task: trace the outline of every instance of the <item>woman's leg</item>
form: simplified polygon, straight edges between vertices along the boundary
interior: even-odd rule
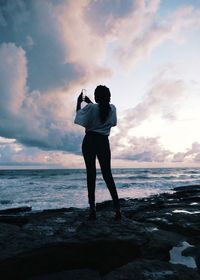
[[[110,193],[113,200],[114,206],[116,211],[120,211],[120,205],[118,196],[114,180],[112,175],[111,168],[111,155],[109,141],[107,137],[105,137],[101,139],[101,143],[99,143],[97,151],[97,155],[101,169],[103,177],[105,181]]]
[[[87,135],[83,138],[82,151],[86,167],[87,177],[87,178],[88,198],[90,207],[91,210],[95,210],[95,194],[96,174],[96,163],[95,165],[96,157],[95,150],[93,142],[91,138]]]

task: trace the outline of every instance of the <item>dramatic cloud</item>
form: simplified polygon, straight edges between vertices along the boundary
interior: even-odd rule
[[[1,97],[0,110],[0,114],[8,113],[15,114],[19,111],[23,101],[24,97],[26,84],[27,74],[26,62],[25,53],[22,48],[18,48],[12,43],[7,44],[2,44],[0,47],[0,59],[1,63],[0,72]]]
[[[45,150],[51,151],[56,159],[55,150],[67,152],[78,156],[80,152],[80,144],[83,130],[73,125],[75,96],[82,87],[86,87],[103,82],[111,78],[116,66],[131,69],[141,60],[147,57],[157,46],[169,40],[179,43],[183,40],[182,30],[191,27],[197,28],[200,26],[199,11],[190,6],[180,7],[162,19],[159,16],[160,1],[156,0],[118,0],[113,6],[113,1],[69,0],[45,0],[41,1],[37,0],[17,0],[15,1],[1,1],[0,18],[0,94],[1,98],[0,109],[0,135],[7,138],[16,139],[16,146],[22,144],[26,146],[42,149],[41,158],[33,148],[29,148],[30,158],[21,151],[17,153],[19,161],[33,161],[32,156],[42,161],[45,156]],[[169,152],[160,146],[158,138],[141,138],[141,143],[150,148],[142,149],[138,140],[128,134],[128,129],[133,129],[151,116],[156,114],[167,120],[175,120],[177,116],[177,110],[185,96],[187,86],[184,80],[177,78],[170,79],[166,74],[167,70],[161,72],[155,77],[141,102],[135,107],[124,112],[124,117],[119,120],[119,132],[114,147],[119,158],[129,158],[140,161],[162,161],[168,158]],[[13,151],[15,146],[8,146],[8,156]],[[6,148],[4,143],[4,150],[2,158],[6,158]],[[119,149],[123,150],[123,154],[118,154]],[[182,156],[175,155],[174,159]],[[62,152],[58,152],[60,158]]]
[[[68,114],[72,115],[73,108],[69,105],[63,104],[63,100],[67,101],[67,97],[62,95],[64,93],[57,90],[50,91],[46,94],[42,94],[38,91],[29,92],[26,86],[27,72],[25,51],[21,48],[12,43],[7,44],[3,44],[0,48],[0,59],[1,63],[0,72],[0,80],[2,101],[0,107],[0,112],[1,120],[0,127],[1,135],[8,138],[15,138],[20,142],[30,146],[34,146],[46,149],[60,150],[77,152],[79,150],[80,134],[73,131],[72,122],[67,119]]]

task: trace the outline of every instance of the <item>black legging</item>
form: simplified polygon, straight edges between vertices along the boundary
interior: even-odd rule
[[[109,141],[108,136],[104,135],[94,132],[87,132],[83,140],[82,147],[82,151],[84,158],[86,166],[87,172],[87,178],[88,196],[90,208],[93,209],[95,208],[95,196],[96,174],[96,156],[97,156],[101,168],[102,174],[110,193],[113,200],[114,206],[116,210],[119,210],[120,208],[118,196],[115,184],[113,178],[111,170],[111,155]]]

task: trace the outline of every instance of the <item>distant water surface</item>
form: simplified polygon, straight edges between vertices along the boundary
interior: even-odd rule
[[[13,207],[30,206],[35,210],[48,209],[53,209],[65,207],[88,207],[87,196],[86,173],[84,169],[62,169],[58,170],[54,169],[48,170],[0,170],[0,209],[4,209]],[[139,198],[146,197],[151,195],[169,191],[176,187],[180,186],[200,184],[200,168],[137,168],[133,169],[113,169],[113,174],[120,198],[124,198],[128,197],[135,198]],[[96,196],[96,201],[99,202],[110,199],[110,195],[106,187],[99,170],[97,173]]]

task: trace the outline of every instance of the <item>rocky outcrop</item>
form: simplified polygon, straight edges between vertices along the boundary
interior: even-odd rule
[[[155,280],[164,279],[200,279],[200,218],[199,204],[200,200],[200,186],[189,186],[175,189],[173,193],[167,193],[143,199],[121,199],[122,213],[122,221],[115,221],[111,200],[97,204],[97,221],[87,221],[88,209],[71,208],[34,212],[29,208],[12,209],[5,211],[0,211],[0,271],[1,279],[31,279],[35,280],[50,279],[103,279],[107,280],[116,279],[151,279]]]

